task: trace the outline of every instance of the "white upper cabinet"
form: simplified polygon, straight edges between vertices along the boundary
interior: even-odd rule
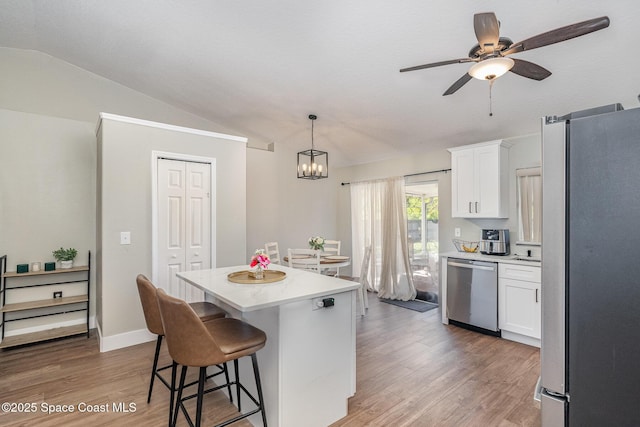
[[[508,188],[509,184],[508,169],[508,154],[510,145],[502,140],[494,141],[458,147],[450,149],[452,162],[452,216],[466,218],[508,218]]]

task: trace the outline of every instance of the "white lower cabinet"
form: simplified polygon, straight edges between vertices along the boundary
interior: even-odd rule
[[[508,339],[539,347],[541,334],[541,274],[539,266],[533,266],[503,263],[499,263],[498,285],[499,291],[499,326],[502,331],[502,337]]]

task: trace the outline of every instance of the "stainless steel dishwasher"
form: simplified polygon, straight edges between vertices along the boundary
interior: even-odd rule
[[[447,265],[447,316],[450,323],[498,336],[500,335],[498,327],[498,292],[497,263],[453,258],[448,258]]]

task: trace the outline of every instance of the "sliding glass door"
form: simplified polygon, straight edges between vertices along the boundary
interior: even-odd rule
[[[438,246],[438,185],[437,181],[415,184],[406,184],[407,216],[407,226],[410,260],[414,284],[417,291],[417,298],[435,303],[439,303],[438,286],[439,279]]]

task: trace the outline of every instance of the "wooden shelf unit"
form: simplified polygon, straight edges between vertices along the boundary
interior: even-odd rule
[[[89,250],[87,266],[79,266],[68,269],[59,269],[51,271],[44,271],[20,273],[6,271],[7,255],[0,257],[0,310],[2,317],[0,325],[2,339],[0,343],[0,349],[33,343],[81,334],[85,334],[89,337],[90,280],[91,268],[91,254]],[[18,322],[33,318],[59,315],[79,311],[87,312],[85,323],[62,327],[56,327],[36,332],[9,336],[5,337],[6,326],[8,322]],[[78,283],[86,283],[86,293],[79,295],[19,302],[11,302],[11,291],[21,289],[49,286],[63,287]],[[19,285],[9,286],[10,279],[35,277],[33,276],[51,276],[52,280],[37,282],[22,281]],[[30,310],[38,309],[56,309],[46,313],[30,314]],[[25,315],[21,317],[8,318],[7,313],[15,314],[20,313]],[[60,275],[70,275],[68,279]]]
[[[5,337],[0,344],[0,349],[44,341],[87,333],[89,332],[85,324],[80,324],[71,326],[54,328],[47,330],[37,332]]]

